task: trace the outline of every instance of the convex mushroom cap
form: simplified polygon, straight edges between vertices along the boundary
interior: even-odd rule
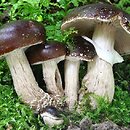
[[[20,20],[16,21],[13,21],[5,24],[0,27],[0,55],[3,55],[8,53],[16,49],[28,47],[34,44],[37,44],[45,41],[45,30],[42,24],[38,22],[31,20]]]
[[[49,61],[50,60],[55,59],[57,63],[62,59],[59,58],[63,58],[63,60],[66,54],[66,48],[62,43],[55,41],[50,41],[44,44],[40,44],[35,46],[30,47],[26,52],[29,62],[34,65],[35,64],[40,64],[45,61]]]
[[[74,43],[75,45],[73,50],[71,51],[67,51],[66,58],[67,59],[71,58],[69,59],[71,60],[77,60],[90,61],[95,57],[96,53],[94,46],[90,43],[84,39],[80,36],[75,36],[74,39]]]
[[[76,8],[64,18],[63,23],[61,27],[62,30],[66,30],[72,27],[78,30],[79,35],[84,35],[90,37],[88,38],[92,38],[94,31],[97,25],[97,24],[101,24],[104,23],[109,25],[110,23],[115,30],[115,50],[121,54],[123,55],[126,54],[130,54],[130,42],[129,44],[130,38],[130,18],[129,18],[130,16],[119,9],[109,4],[101,2],[98,2],[100,3],[86,5],[81,7]],[[110,60],[111,56],[108,52],[101,52],[105,54],[104,55],[99,51],[102,51],[98,45],[99,50],[96,49],[98,55],[105,60],[106,60],[112,64],[119,62],[122,62],[123,59],[119,56],[116,56],[119,58],[114,60],[114,56],[112,60],[111,58]],[[117,52],[116,55],[118,55]],[[106,56],[109,55],[109,57]],[[96,46],[95,44],[94,46]],[[113,53],[115,53],[114,51]]]

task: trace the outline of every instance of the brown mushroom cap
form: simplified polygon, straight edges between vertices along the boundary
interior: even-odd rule
[[[81,37],[80,36],[76,36],[75,38],[74,36],[75,47],[73,51],[67,54],[67,58],[70,58],[74,60],[78,59],[79,60],[90,61],[95,57],[96,53],[94,46],[90,43]]]
[[[85,35],[89,37],[91,39],[95,28],[97,24],[105,23],[110,24],[116,28],[115,39],[115,49],[121,54],[129,54],[130,52],[130,31],[130,16],[119,9],[109,4],[101,2],[98,2],[100,3],[86,5],[84,6],[75,8],[75,9],[64,18],[63,23],[61,27],[62,30],[66,30],[70,28],[71,27],[76,28],[74,29],[78,30],[79,35]]]
[[[123,15],[122,18],[120,22],[121,22],[121,26],[122,26],[124,30],[119,29],[121,30],[117,30],[119,31],[116,33],[115,48],[119,53],[123,55],[127,55],[130,54],[130,14],[124,13],[123,11]]]
[[[35,46],[33,46],[27,49],[26,54],[31,65],[32,64],[39,64],[44,61],[46,61],[57,58],[61,56],[67,55],[66,54],[66,49],[65,45],[64,45],[61,43],[56,41],[53,41],[49,42],[45,44],[39,44]]]
[[[0,27],[0,55],[2,55],[10,52],[14,50],[19,48],[23,48],[34,44],[35,43],[40,43],[45,41],[45,30],[42,24],[35,21],[29,20],[17,20],[19,21],[14,21],[7,23]]]

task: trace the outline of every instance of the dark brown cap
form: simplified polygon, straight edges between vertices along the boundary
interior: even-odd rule
[[[72,12],[71,12],[64,18],[63,23],[61,27],[62,30],[66,30],[72,27],[78,30],[78,35],[85,35],[89,37],[91,39],[95,28],[98,23],[105,23],[109,24],[110,23],[116,29],[115,38],[115,49],[121,54],[129,54],[130,52],[130,16],[119,9],[109,4],[101,2],[98,3],[92,4],[91,4],[75,8]]]
[[[34,44],[40,43],[45,41],[45,30],[42,24],[38,22],[30,20],[19,20],[17,21],[13,21],[5,24],[0,27],[0,55],[2,55],[10,52],[18,48],[22,48],[30,46]]]
[[[73,51],[66,55],[68,56],[65,58],[71,58],[69,59],[76,60],[76,59],[79,60],[90,61],[95,57],[96,53],[94,46],[90,43],[81,37],[79,36],[78,36],[74,37],[74,39],[75,47]]]
[[[120,23],[123,29],[118,29],[116,33],[115,48],[121,55],[126,55],[130,54],[130,14],[124,13],[124,11],[122,17],[121,15],[121,19]]]
[[[89,4],[84,6],[78,7],[76,8],[63,19],[63,23],[61,29],[64,30],[71,28],[69,27],[74,27],[77,31],[78,29],[79,34],[83,35],[87,34],[87,36],[92,32],[94,31],[94,28],[97,23],[104,22],[111,22],[115,20],[117,18],[121,11],[113,6],[109,4],[100,2],[101,3]]]
[[[61,117],[62,111],[58,110],[56,107],[52,106],[48,106],[40,113],[46,113],[44,112],[51,114],[53,116],[58,118]]]
[[[27,49],[26,54],[28,59],[31,65],[32,64],[40,64],[41,62],[57,58],[61,56],[65,56],[66,54],[66,49],[65,45],[59,42],[55,41],[50,41],[52,42],[48,42],[45,44],[39,44],[31,47]]]

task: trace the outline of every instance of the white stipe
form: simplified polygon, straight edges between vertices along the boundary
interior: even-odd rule
[[[93,44],[93,45],[95,48],[97,54],[100,58],[109,63],[112,65],[116,63],[120,63],[124,61],[123,58],[118,54],[120,53],[117,53],[114,49],[112,52],[108,52],[100,48],[96,43],[97,42],[95,42],[86,36],[82,36],[84,39],[92,44]]]

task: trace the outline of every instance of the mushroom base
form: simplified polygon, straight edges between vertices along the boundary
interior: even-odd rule
[[[96,56],[93,61],[88,63],[88,71],[86,75],[84,77],[82,81],[82,85],[86,88],[87,88],[87,91],[84,92],[90,94],[90,95],[93,94],[104,98],[104,99],[109,101],[110,102],[112,101],[114,94],[114,88],[115,90],[114,83],[114,79],[113,74],[112,65],[101,59],[97,56]],[[90,104],[95,108],[96,108],[98,104],[97,103],[95,98],[94,100],[94,98],[90,96],[91,102]],[[82,93],[81,92],[79,99],[80,97],[80,101],[81,100],[84,94]]]
[[[55,99],[48,94],[46,93],[41,89],[39,87],[35,79],[29,64],[24,52],[22,49],[18,49],[10,53],[6,56],[6,60],[10,69],[11,74],[13,79],[14,86],[17,94],[21,99],[23,102],[31,106],[34,110],[39,111],[41,109],[42,109],[48,105],[53,105],[55,106],[59,104],[60,98],[56,97],[58,99]]]

